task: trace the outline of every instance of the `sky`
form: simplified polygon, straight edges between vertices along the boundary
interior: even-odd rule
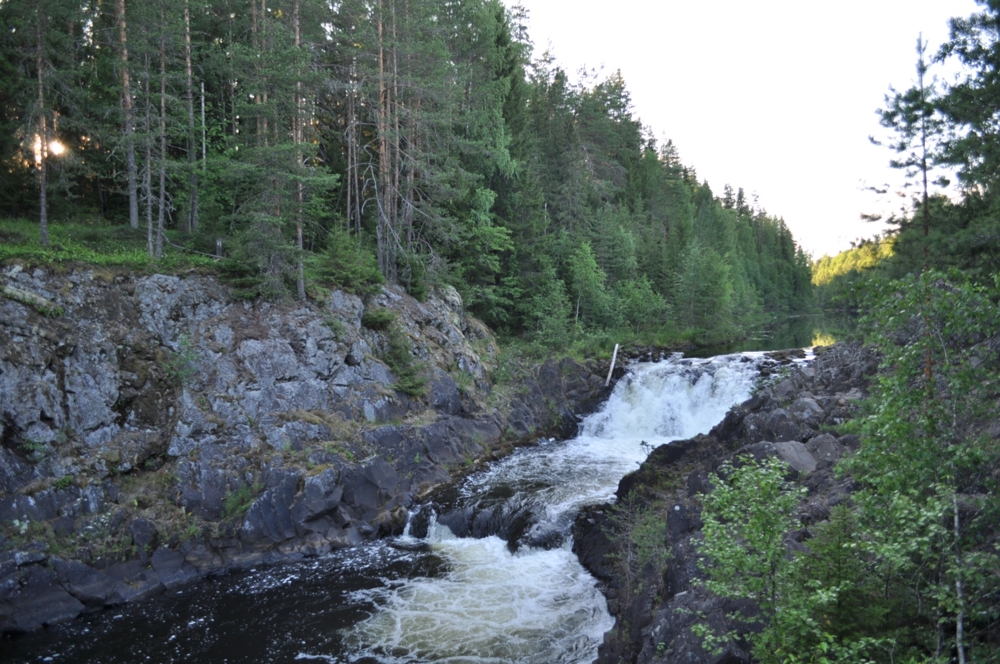
[[[582,68],[603,69],[602,78],[620,69],[632,98],[634,113],[661,143],[668,138],[677,146],[681,160],[719,195],[726,183],[757,195],[760,207],[785,220],[801,247],[816,257],[848,249],[851,241],[884,231],[886,224],[861,221],[861,213],[883,213],[899,208],[904,199],[880,197],[864,187],[900,183],[901,174],[888,166],[892,151],[871,144],[868,137],[888,138],[876,114],[891,86],[904,91],[916,81],[916,40],[922,34],[932,54],[948,36],[948,18],[971,15],[978,8],[973,0],[561,0],[519,0],[529,14],[527,25],[538,58],[548,48],[559,66],[574,75]],[[956,74],[932,68],[940,80],[948,80]]]

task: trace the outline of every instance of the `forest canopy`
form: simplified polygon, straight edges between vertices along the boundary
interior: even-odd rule
[[[664,330],[710,338],[735,338],[767,315],[801,310],[811,303],[810,265],[785,224],[727,185],[719,196],[680,160],[672,142],[657,143],[634,114],[622,75],[569,77],[548,53],[534,53],[525,28],[526,12],[494,0],[272,0],[114,0],[6,0],[1,4],[0,129],[4,214],[39,223],[41,242],[48,242],[49,221],[130,228],[154,258],[178,250],[223,255],[222,268],[244,296],[301,297],[318,282],[362,289],[383,279],[402,284],[419,298],[437,283],[455,285],[471,310],[501,332],[561,346],[580,333]]]

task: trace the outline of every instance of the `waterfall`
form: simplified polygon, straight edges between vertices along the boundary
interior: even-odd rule
[[[571,527],[576,514],[585,505],[612,500],[621,477],[637,468],[653,447],[705,432],[722,419],[728,407],[747,398],[758,373],[759,355],[746,354],[703,359],[672,358],[657,363],[633,365],[601,409],[581,422],[579,435],[569,440],[549,440],[519,450],[467,478],[436,503],[422,507],[401,537],[367,543],[317,559],[236,573],[140,603],[49,629],[0,646],[9,661],[98,661],[108,664],[187,661],[315,661],[336,664],[539,664],[592,662],[612,620],[595,580],[572,554]]]
[[[443,576],[417,577],[389,586],[359,591],[355,597],[379,607],[371,617],[353,628],[347,642],[378,662],[518,663],[591,662],[604,633],[614,625],[594,581],[572,554],[569,533],[574,516],[582,505],[611,500],[619,480],[642,462],[653,447],[706,432],[722,419],[729,407],[747,398],[757,375],[758,355],[739,355],[705,359],[672,358],[653,364],[638,364],[617,386],[601,410],[583,420],[578,437],[565,441],[550,440],[519,451],[465,480],[451,504],[435,506],[419,538],[408,535],[412,544],[420,540],[445,562]]]

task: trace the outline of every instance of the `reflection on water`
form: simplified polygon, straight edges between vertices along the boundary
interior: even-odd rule
[[[844,338],[854,327],[854,320],[846,315],[824,314],[783,317],[773,320],[763,327],[751,334],[749,338],[731,343],[704,347],[685,353],[688,357],[709,357],[731,353],[750,351],[768,351],[829,345]]]

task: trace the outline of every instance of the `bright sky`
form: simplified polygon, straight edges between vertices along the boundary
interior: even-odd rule
[[[892,152],[869,144],[868,135],[885,136],[876,116],[890,85],[902,90],[915,83],[916,39],[922,33],[931,54],[948,37],[948,18],[969,15],[978,9],[973,0],[613,0],[520,0],[529,13],[528,28],[538,57],[549,47],[559,65],[574,75],[582,67],[603,68],[605,76],[620,68],[632,97],[635,113],[660,141],[672,138],[685,165],[693,166],[718,196],[726,183],[758,195],[760,205],[772,215],[783,217],[802,247],[817,257],[847,249],[851,240],[876,234],[885,224],[861,222],[860,213],[885,211],[888,203],[862,188],[900,180],[900,174],[887,167]]]

